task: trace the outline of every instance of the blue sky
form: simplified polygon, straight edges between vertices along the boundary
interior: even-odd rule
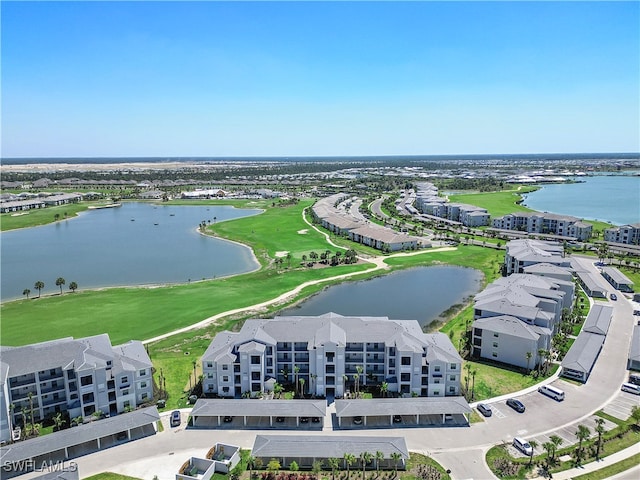
[[[638,152],[640,143],[640,2],[92,2],[1,2],[2,39],[2,157],[390,155],[574,152]]]

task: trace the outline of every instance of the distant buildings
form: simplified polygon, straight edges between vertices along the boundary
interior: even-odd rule
[[[425,214],[434,216],[461,223],[463,226],[472,227],[483,226],[489,224],[490,216],[486,209],[476,206],[458,203],[449,203],[445,197],[438,196],[438,189],[432,184],[428,182],[422,182],[417,185],[417,190],[415,204],[418,210]]]
[[[564,251],[563,246],[557,243],[530,239],[520,239],[511,241],[506,244],[506,250],[504,263],[506,276],[515,273],[525,273],[525,268],[541,264],[551,265],[565,269],[571,267],[571,263],[569,258],[564,256]]]
[[[447,336],[440,333],[424,334],[417,321],[391,320],[385,317],[346,317],[331,312],[317,317],[303,317],[295,316],[248,320],[239,332],[220,332],[213,340],[202,358],[203,376],[203,393],[225,397],[238,398],[244,395],[256,396],[261,392],[272,391],[275,382],[282,384],[292,383],[308,393],[320,396],[344,396],[358,387],[387,385],[388,391],[408,395],[443,397],[460,395],[461,358]]]
[[[107,334],[79,339],[67,338],[19,347],[0,347],[0,437],[2,441],[8,441],[13,425],[24,425],[33,407],[33,420],[38,422],[59,412],[68,412],[70,418],[87,417],[99,411],[108,415],[113,415],[153,400],[152,364],[142,342],[134,341],[113,347]]]
[[[640,222],[635,224],[631,224],[605,229],[604,234],[604,240],[608,242],[613,242],[634,245],[640,245]]]
[[[575,217],[548,213],[532,212],[518,212],[505,215],[492,220],[492,227],[504,230],[515,230],[530,233],[551,234],[586,241],[591,237],[592,231],[592,226]]]

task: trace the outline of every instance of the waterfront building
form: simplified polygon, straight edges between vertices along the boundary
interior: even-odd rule
[[[633,224],[629,224],[605,229],[604,234],[604,240],[607,242],[613,242],[634,245],[640,245],[640,223]]]
[[[254,396],[273,389],[274,383],[297,385],[299,391],[310,395],[343,397],[354,393],[357,388],[378,387],[385,383],[388,390],[406,396],[460,396],[461,358],[447,336],[441,333],[425,334],[416,320],[394,320],[383,317],[342,316],[333,312],[318,316],[292,316],[247,320],[239,332],[220,332],[213,340],[202,358],[203,380],[203,393],[220,397],[240,398],[247,395]]]
[[[530,239],[519,239],[510,241],[506,245],[506,250],[504,264],[504,270],[506,275],[510,275],[513,273],[524,273],[526,267],[543,263],[553,265],[557,267],[570,268],[571,264],[570,258],[564,256],[564,249],[562,245],[556,242],[552,242]]]
[[[530,233],[550,234],[586,241],[591,237],[592,231],[592,226],[575,217],[550,213],[530,212],[516,212],[492,219],[492,227],[504,230],[515,230]]]
[[[0,429],[2,442],[9,440],[13,425],[24,425],[33,408],[33,421],[39,422],[60,412],[67,412],[70,418],[89,417],[99,411],[107,415],[114,415],[151,401],[153,396],[152,364],[142,342],[133,341],[113,347],[107,334],[78,339],[67,338],[19,347],[0,347]]]
[[[457,203],[449,203],[447,198],[438,196],[438,189],[432,183],[426,182],[422,182],[417,184],[415,204],[417,209],[422,213],[446,219],[451,221],[458,222],[467,227],[473,227],[489,225],[490,215],[486,209],[472,205]]]

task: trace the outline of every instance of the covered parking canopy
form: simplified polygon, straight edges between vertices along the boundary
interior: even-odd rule
[[[336,414],[339,426],[343,427],[343,419],[352,419],[356,417],[362,417],[363,425],[376,426],[383,426],[392,425],[394,416],[402,416],[402,422],[417,425],[440,425],[444,424],[469,425],[468,416],[472,410],[466,400],[460,396],[455,397],[430,397],[375,399],[336,400]]]
[[[379,467],[385,469],[397,468],[404,469],[409,458],[409,454],[404,437],[364,436],[322,435],[257,435],[252,450],[252,457],[261,459],[265,468],[271,459],[278,459],[282,468],[288,468],[293,460],[302,468],[311,468],[314,461],[324,461],[326,466],[329,458],[337,458],[341,460],[343,469],[348,467],[344,463],[344,454],[353,454],[357,460],[360,464],[360,453],[367,452],[373,454],[377,452],[382,452],[383,458],[380,462]],[[354,464],[350,468],[362,468],[362,465]],[[377,463],[369,463],[370,468],[377,467]]]
[[[0,448],[0,460],[7,478],[24,473],[36,467],[40,467],[44,464],[70,459],[110,447],[122,441],[137,439],[156,433],[155,424],[160,418],[157,408],[153,406],[108,418],[94,421],[47,435],[11,444]]]
[[[296,427],[300,422],[300,418],[311,418],[315,417],[324,418],[326,411],[326,400],[268,400],[246,399],[198,399],[191,412],[193,427],[211,427],[220,426],[224,421],[225,417],[242,418],[242,426],[246,427],[250,425],[252,419],[269,418],[269,426],[273,426],[273,420],[278,417],[295,419]]]

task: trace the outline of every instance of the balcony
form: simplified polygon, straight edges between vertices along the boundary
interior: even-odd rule
[[[48,394],[54,392],[65,391],[65,386],[63,385],[59,385],[57,386],[51,386],[44,388],[40,387],[42,388],[40,390],[41,394]]]
[[[63,374],[62,370],[58,370],[53,373],[49,372],[43,373],[39,373],[38,377],[40,382],[63,378]]]
[[[363,352],[364,350],[364,346],[361,344],[357,345],[347,345],[346,349],[345,347],[345,352]]]
[[[61,398],[54,399],[56,398],[47,399],[42,401],[42,407],[46,407],[58,404],[64,404],[66,403],[66,399],[65,397],[61,397]]]
[[[12,388],[24,386],[35,383],[35,375],[32,374],[25,377],[17,377],[11,378],[9,382],[10,388]]]

